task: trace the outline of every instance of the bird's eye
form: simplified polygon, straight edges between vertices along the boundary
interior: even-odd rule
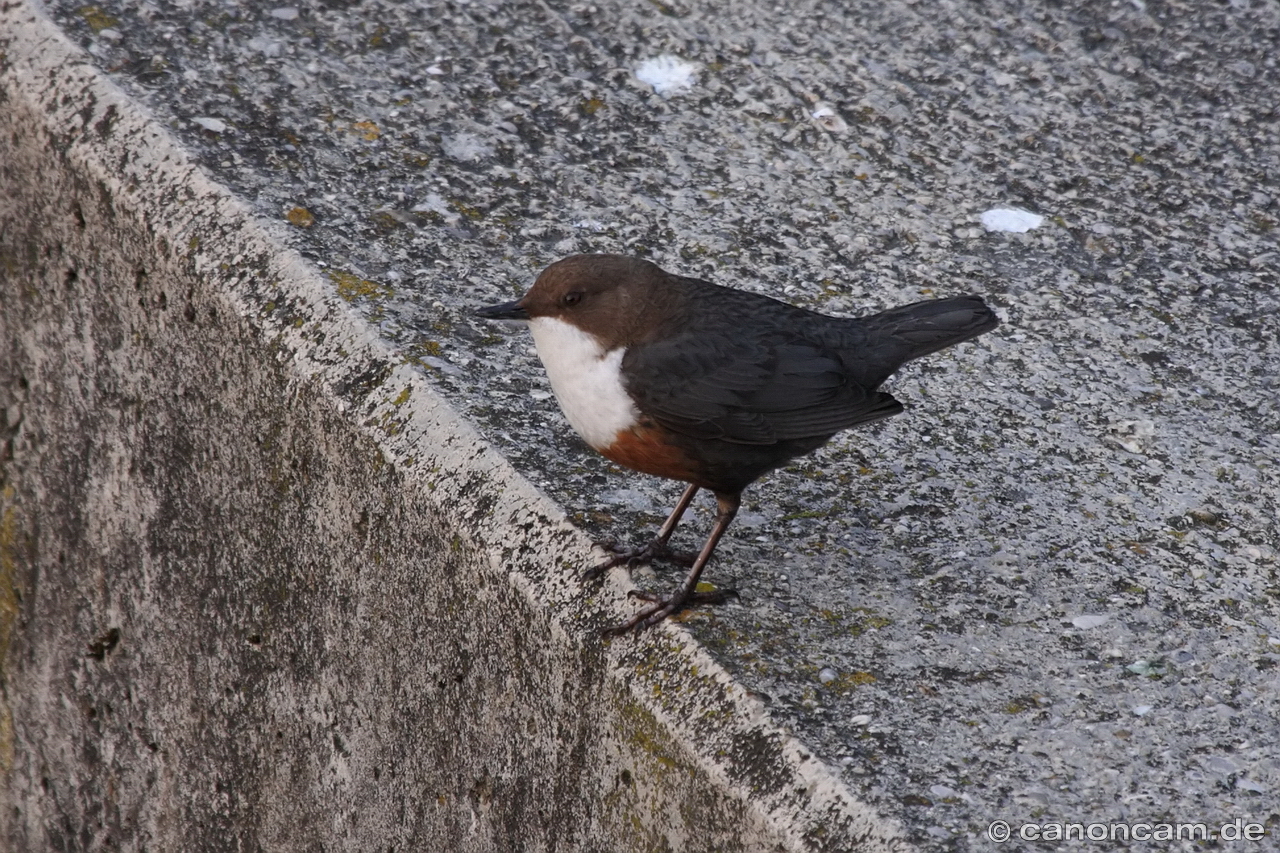
[[[573,291],[563,295],[561,302],[564,307],[571,307],[577,305],[583,299],[584,293],[580,291]]]

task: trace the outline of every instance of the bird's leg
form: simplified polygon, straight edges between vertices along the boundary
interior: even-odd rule
[[[654,602],[626,621],[603,631],[606,636],[615,636],[654,625],[662,620],[691,606],[703,604],[723,604],[729,596],[738,594],[733,590],[719,590],[712,592],[697,592],[698,580],[719,542],[735,516],[740,504],[740,495],[716,493],[718,511],[713,529],[682,584],[673,595],[665,599],[650,593],[632,592],[633,596]]]
[[[630,567],[651,562],[656,559],[668,560],[690,566],[696,561],[696,556],[674,551],[668,546],[668,542],[682,517],[699,489],[696,485],[690,484],[683,492],[675,507],[651,542],[641,547],[622,547],[611,541],[599,542],[600,546],[614,554],[609,559],[583,573],[583,580],[590,580],[599,577],[613,567],[625,564]]]

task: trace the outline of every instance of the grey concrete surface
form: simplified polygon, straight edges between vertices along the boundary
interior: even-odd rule
[[[903,849],[897,826],[865,808],[682,632],[667,631],[642,644],[603,645],[597,630],[625,612],[620,590],[583,598],[571,567],[589,557],[590,543],[430,388],[421,370],[377,337],[325,278],[282,245],[245,205],[202,174],[167,133],[28,6],[9,3],[0,16],[0,271],[0,384],[4,414],[0,526],[0,850],[758,850]]]
[[[853,813],[861,800],[921,849],[987,849],[989,824],[1257,823],[1274,833],[1280,820],[1277,562],[1280,150],[1276,132],[1280,14],[1274,3],[1183,4],[907,3],[870,4],[340,3],[271,7],[195,1],[178,4],[50,4],[57,23],[222,182],[327,279],[326,304],[347,303],[363,316],[396,379],[330,348],[320,367],[352,377],[338,398],[383,393],[377,412],[349,403],[377,435],[405,383],[441,394],[586,533],[637,538],[658,522],[679,488],[616,470],[582,450],[558,415],[528,340],[469,320],[469,308],[517,294],[546,262],[575,251],[617,251],[833,313],[867,311],[934,293],[982,292],[1007,319],[1001,331],[904,371],[892,388],[910,411],[878,428],[854,432],[754,489],[707,579],[740,589],[742,602],[598,652],[624,683],[689,665],[722,671],[767,712],[848,787],[824,793]],[[576,590],[570,575],[592,559],[577,539],[562,553],[527,545],[548,567],[538,573],[504,562],[569,620],[565,642],[583,644],[599,605],[623,612],[621,572],[604,598]],[[700,697],[632,686],[717,781],[724,754]],[[328,328],[255,283],[254,322],[326,346]],[[658,95],[634,73],[643,61],[669,54],[697,67],[689,89]],[[1009,204],[1043,213],[1046,224],[1026,234],[986,233],[979,213]],[[421,432],[378,439],[419,460],[436,442]],[[786,798],[769,800],[760,820],[776,828]],[[831,827],[821,842],[837,850],[852,836]],[[1130,849],[1196,849],[1186,839]],[[638,585],[671,583],[669,576],[636,573]],[[536,529],[491,533],[520,543]]]

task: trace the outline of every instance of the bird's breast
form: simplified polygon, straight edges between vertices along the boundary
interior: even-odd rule
[[[620,433],[631,429],[639,421],[639,412],[624,386],[621,365],[626,348],[622,347],[606,350],[595,336],[570,323],[552,317],[535,317],[529,323],[539,357],[545,367],[557,400],[568,421],[589,445],[598,450],[610,447]]]

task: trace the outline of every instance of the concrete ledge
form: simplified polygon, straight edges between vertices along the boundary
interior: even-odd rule
[[[601,646],[592,629],[621,614],[617,588],[601,601],[584,601],[573,576],[589,545],[558,509],[522,479],[316,276],[238,201],[203,175],[169,136],[26,2],[0,5],[0,275],[0,399],[3,403],[3,514],[0,518],[1,845],[8,849],[835,850],[901,850],[899,830],[863,807],[675,625],[635,642]]]
[[[0,848],[213,846],[339,846],[504,847],[516,836],[546,847],[912,846],[946,852],[986,848],[994,830],[1051,841],[1053,828],[1190,824],[1204,840],[1226,827],[1277,830],[1280,425],[1277,260],[1276,4],[835,3],[409,3],[390,0],[297,4],[43,0],[52,27],[19,0],[0,0],[0,364],[2,683]],[[1006,320],[1000,331],[902,371],[890,389],[911,411],[874,429],[853,431],[753,487],[708,579],[739,588],[741,599],[634,642],[596,645],[593,629],[622,614],[623,570],[585,593],[571,578],[591,558],[577,529],[626,538],[659,522],[677,487],[622,472],[575,447],[527,339],[471,320],[469,308],[512,297],[550,260],[577,251],[615,251],[830,313],[851,314],[944,293],[982,292]],[[1045,217],[1028,233],[986,230],[986,212],[1019,206]],[[697,72],[660,94],[646,71],[655,66]],[[678,545],[696,544],[700,506]]]

